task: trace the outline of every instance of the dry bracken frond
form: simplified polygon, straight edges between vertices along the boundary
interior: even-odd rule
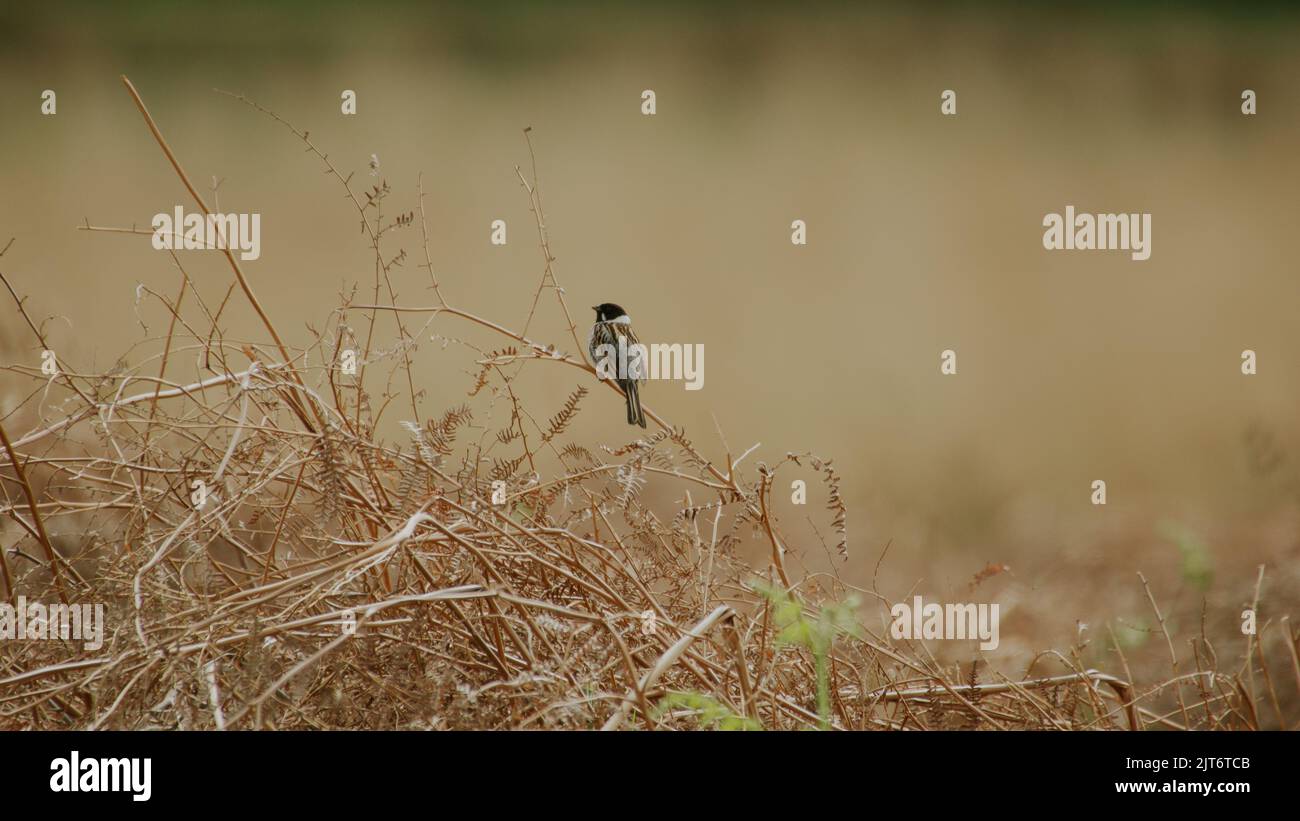
[[[552,417],[542,438],[543,443],[549,442],[564,432],[575,416],[580,402],[587,394],[587,389],[579,385],[567,398],[561,410]]]

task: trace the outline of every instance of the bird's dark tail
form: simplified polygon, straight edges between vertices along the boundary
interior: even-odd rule
[[[621,384],[626,396],[627,408],[627,424],[634,424],[644,428],[648,427],[641,407],[638,383],[634,380],[624,380]]]

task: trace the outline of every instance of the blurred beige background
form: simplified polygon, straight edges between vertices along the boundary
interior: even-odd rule
[[[372,255],[338,186],[283,128],[212,88],[244,93],[289,119],[366,186],[370,154],[378,154],[392,212],[414,208],[416,176],[423,172],[434,263],[450,300],[511,326],[521,326],[542,270],[534,227],[513,166],[529,162],[521,130],[531,125],[558,277],[586,329],[589,305],[608,300],[627,306],[644,341],[702,342],[707,350],[705,390],[652,383],[645,401],[717,457],[714,413],[736,453],[759,441],[754,461],[809,449],[836,462],[849,508],[850,581],[869,586],[882,546],[894,542],[881,580],[893,594],[963,595],[985,562],[1009,562],[1015,574],[986,588],[1011,604],[1047,589],[1033,616],[1068,641],[1075,622],[1141,610],[1140,569],[1195,613],[1200,598],[1179,579],[1180,552],[1160,528],[1184,527],[1210,546],[1223,626],[1266,561],[1273,595],[1296,601],[1296,499],[1289,463],[1267,477],[1252,473],[1243,437],[1252,422],[1272,430],[1282,450],[1298,443],[1293,420],[1300,392],[1294,228],[1300,110],[1296,21],[1269,15],[1226,20],[1120,12],[1073,19],[1010,13],[998,24],[965,13],[735,7],[724,13],[564,7],[550,11],[279,6],[268,11],[237,4],[225,18],[190,17],[157,4],[123,16],[84,5],[54,21],[11,16],[0,72],[6,115],[0,133],[0,242],[17,237],[2,265],[37,315],[61,314],[49,329],[72,361],[105,368],[145,334],[132,311],[138,282],[174,294],[177,275],[146,237],[77,232],[77,224],[138,226],[188,200],[117,79],[128,73],[192,177],[202,186],[218,176],[222,209],[262,214],[262,258],[244,266],[277,326],[300,345],[353,283],[371,282]],[[1041,218],[1071,204],[1085,211],[1153,213],[1153,256],[1043,251]],[[431,414],[464,400],[464,359],[426,343],[417,354]],[[617,398],[601,390],[590,399],[575,437],[617,445],[629,440]],[[403,303],[430,304],[417,227],[397,237],[412,257],[395,277]],[[211,305],[231,282],[221,257],[193,251],[181,257]],[[575,370],[540,371],[546,414],[577,384]],[[571,350],[547,296],[532,334]],[[260,337],[246,307],[236,299],[227,328]],[[438,320],[435,331],[492,343],[452,320]],[[489,245],[489,223],[508,220],[509,246]],[[959,375],[940,376],[939,352],[957,350]],[[790,220],[807,220],[809,245],[790,245]],[[1258,351],[1260,375],[1240,375],[1242,349]],[[358,116],[339,114],[341,90],[358,91]],[[957,90],[958,116],[939,115],[940,92]],[[39,115],[42,89],[58,91],[58,115]],[[1108,482],[1108,506],[1089,504],[1092,479]],[[1003,625],[1003,643],[1034,633],[1014,618]],[[1258,92],[1259,115],[1239,113],[1243,88]],[[791,531],[807,538],[803,512],[784,507]],[[640,115],[640,92],[656,90],[658,114]],[[142,312],[153,336],[166,328],[161,311]],[[6,308],[5,334],[21,339]]]

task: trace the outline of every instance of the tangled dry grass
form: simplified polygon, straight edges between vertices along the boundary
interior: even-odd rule
[[[532,312],[552,297],[572,336],[574,353],[528,337],[530,321],[518,332],[448,302],[431,260],[421,192],[413,210],[386,217],[387,183],[360,193],[308,136],[251,101],[243,100],[290,130],[344,190],[375,256],[370,302],[344,304],[305,347],[286,344],[233,254],[225,251],[237,291],[265,328],[264,344],[228,341],[220,323],[230,298],[214,311],[199,298],[178,256],[176,294],[148,293],[172,318],[155,348],[105,373],[84,373],[63,362],[54,376],[25,363],[5,369],[27,398],[0,418],[4,514],[22,529],[20,542],[1,553],[5,599],[104,603],[109,623],[102,649],[87,653],[77,641],[0,642],[0,728],[741,728],[796,729],[1259,727],[1253,679],[1198,654],[1195,668],[1142,689],[1123,677],[1087,669],[1068,653],[1047,654],[1051,674],[981,682],[979,665],[943,666],[920,646],[873,633],[853,613],[855,591],[829,575],[793,577],[784,530],[768,504],[777,474],[785,465],[809,465],[825,479],[826,527],[841,554],[848,550],[845,508],[832,462],[806,453],[744,469],[750,452],[713,462],[679,429],[646,408],[658,432],[612,448],[585,442],[579,421],[590,390],[618,389],[595,379],[554,272],[536,174],[516,169],[536,221],[544,265]],[[424,392],[411,358],[433,321],[473,324],[501,337],[500,349],[469,351],[475,377],[437,417],[421,419],[415,399]],[[517,389],[519,373],[536,367],[582,379],[560,408],[538,408]],[[418,229],[433,305],[398,305],[393,280]],[[407,443],[386,445],[374,435],[378,418],[404,395],[392,385],[405,385]],[[133,87],[123,78],[150,131],[199,209],[210,212]],[[48,349],[43,329],[10,286],[28,349]],[[764,543],[768,566],[756,572],[735,550],[745,538]],[[173,379],[180,358],[199,358],[206,375],[192,382]],[[504,408],[505,423],[484,424],[475,403]],[[345,349],[358,354],[354,374],[340,363]],[[382,402],[368,392],[382,380]]]

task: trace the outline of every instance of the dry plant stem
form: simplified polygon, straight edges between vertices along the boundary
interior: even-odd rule
[[[1147,581],[1142,573],[1138,572],[1149,601],[1155,614],[1162,633],[1166,641],[1172,669],[1176,677],[1177,696],[1184,723],[1190,726],[1190,720],[1187,714],[1186,704],[1183,695],[1181,679],[1178,675],[1178,664],[1172,640],[1167,629],[1164,617],[1157,604]]]
[[[612,622],[606,618],[604,625],[619,649],[629,681],[630,687],[635,694],[642,713],[642,720],[648,730],[655,730],[651,715],[651,709],[646,697],[645,689],[639,685],[636,675],[636,667],[625,641]]]
[[[737,676],[741,690],[742,712],[751,719],[758,719],[757,707],[753,699],[748,674],[748,668],[745,660],[742,636],[733,618],[728,620],[725,626],[725,635],[734,656]]]
[[[222,374],[187,385],[159,391],[150,391],[120,399],[110,403],[89,401],[88,405],[58,422],[28,434],[13,443],[15,447],[22,447],[59,432],[99,412],[113,408],[119,408],[143,401],[182,396],[193,399],[196,392],[245,378],[251,371],[247,370],[238,372]],[[268,366],[262,366],[265,371]]]
[[[166,370],[172,347],[172,341],[179,314],[186,291],[188,278],[182,269],[181,283],[174,307],[168,306],[171,314],[164,349],[159,366],[158,379],[154,397],[150,404],[149,420],[152,424],[157,408],[158,394],[161,391],[166,374]],[[172,251],[172,257],[179,267],[179,262]],[[148,444],[148,436],[146,431],[145,443]]]
[[[539,244],[544,256],[544,272],[541,284],[534,296],[534,300],[522,333],[527,334],[541,292],[548,282],[555,291],[559,303],[575,345],[580,352],[582,345],[576,331],[576,325],[567,307],[563,292],[554,275],[553,266],[555,259],[550,250],[549,237],[546,229],[537,171],[536,158],[530,137],[531,127],[523,129],[530,156],[532,183],[525,180],[520,169],[516,166],[516,173],[529,198],[530,210],[534,216],[539,239]]]
[[[1290,624],[1290,616],[1284,616],[1281,620],[1281,624],[1283,631],[1283,640],[1290,656],[1292,663],[1292,668],[1297,692],[1300,692],[1300,651],[1297,650],[1298,639],[1293,633]]]
[[[212,213],[201,195],[193,185],[157,126],[139,94],[129,79],[123,74],[121,79],[143,117],[150,131],[185,187],[206,217]],[[275,343],[284,361],[288,373],[295,382],[299,381],[297,374],[290,363],[292,358],[271,321],[253,291],[237,260],[230,249],[230,242],[224,242],[221,250],[228,261],[243,292]],[[296,399],[286,396],[286,400],[297,412],[302,422],[310,431],[314,429]],[[323,424],[323,420],[316,411],[318,423]]]
[[[3,425],[0,423],[0,440],[25,496],[41,544],[45,552],[53,579],[61,601],[65,604],[69,603],[59,569],[61,558],[54,549],[47,533],[36,502],[35,496],[22,463],[15,452]],[[14,591],[7,561],[4,565],[5,580],[11,597]]]
[[[428,232],[424,206],[424,194],[422,182],[423,176],[422,171],[417,177],[417,195],[421,226],[422,244],[425,260],[424,267],[428,270],[431,282],[431,286],[441,305],[446,305],[446,301],[441,292],[440,287],[431,258],[428,245]]]
[[[940,687],[954,697],[967,709],[987,722],[996,729],[1004,729],[1003,724],[995,719],[973,702],[967,699],[959,689],[963,685],[950,683],[945,676],[937,676],[936,679]],[[920,643],[932,663],[937,669],[939,667],[927,645]]]
[[[375,257],[375,296],[377,301],[381,277],[385,280],[391,301],[396,302],[396,295],[387,274],[388,264],[384,263],[379,246],[383,229],[380,216],[376,216],[374,225],[369,221],[366,210],[350,186],[351,175],[344,177],[330,161],[328,155],[320,151],[311,141],[307,132],[299,130],[278,115],[244,96],[216,89],[217,93],[240,101],[275,120],[304,142],[310,152],[319,158],[326,168],[327,172],[339,181],[358,214],[363,228],[369,238]],[[377,308],[370,306],[371,316],[365,351],[358,373],[357,387],[358,393],[358,415],[360,411],[360,393],[364,382],[365,366],[369,356]],[[418,421],[418,410],[415,405],[415,392],[408,349],[405,343],[409,336],[399,317],[397,324],[403,341],[404,358],[413,411]],[[429,269],[432,277],[432,266],[429,262]],[[355,423],[359,425],[359,415]],[[421,214],[423,207],[421,200]]]
[[[1254,634],[1246,634],[1247,645],[1239,675],[1244,672],[1248,675],[1249,691],[1253,699],[1255,695],[1254,669],[1251,660],[1254,651],[1255,638]],[[1258,569],[1251,609],[1252,613],[1256,613],[1256,619],[1258,622],[1258,607],[1265,569],[1265,565],[1261,564]]]
[[[5,584],[5,600],[9,601],[11,605],[17,606],[16,592],[11,571],[9,565],[7,556],[3,548],[0,548],[0,577],[2,577]]]
[[[43,349],[49,349],[50,347],[40,329],[31,319],[24,307],[25,298],[20,298],[4,274],[0,271],[0,280],[6,287],[15,303],[17,309]],[[60,368],[58,375],[64,382],[66,386],[80,397],[85,403],[93,403],[92,399],[78,387],[71,377],[64,369]]]
[[[1253,730],[1259,730],[1259,722],[1253,696],[1247,691],[1245,684],[1239,679],[1234,682],[1241,702],[1248,710],[1249,715],[1245,717],[1248,727]]]
[[[284,526],[285,522],[292,507],[303,478],[308,462],[304,460],[295,480],[294,484],[284,505],[277,523],[276,530],[268,550],[261,583],[266,584],[271,569],[276,563],[276,551]]]
[[[1130,682],[1134,681],[1134,677],[1127,658],[1117,637],[1110,622],[1111,621],[1107,621],[1106,625],[1111,645],[1115,648],[1120,660],[1124,675],[1124,680]]]
[[[1270,624],[1263,625],[1259,630],[1259,641],[1255,642],[1255,648],[1271,701],[1279,727],[1285,727],[1285,720],[1276,689],[1273,683],[1266,656],[1263,649],[1263,638]]]
[[[652,669],[645,674],[640,681],[638,690],[643,692],[653,686],[668,668],[672,666],[694,641],[709,633],[717,623],[725,617],[734,617],[734,612],[728,605],[720,605],[668,649],[658,660]],[[617,729],[625,719],[634,704],[638,703],[636,691],[631,691],[625,697],[620,707],[606,722],[601,728],[606,731]]]
[[[782,584],[786,589],[790,589],[792,585],[786,572],[784,561],[784,548],[774,531],[768,511],[767,502],[769,477],[765,470],[761,477],[758,493],[762,516],[761,520],[772,548],[772,560]]]
[[[2,578],[5,584],[5,600],[9,601],[11,605],[17,606],[16,591],[13,580],[13,576],[8,561],[7,553],[4,548],[0,545],[0,578]]]

